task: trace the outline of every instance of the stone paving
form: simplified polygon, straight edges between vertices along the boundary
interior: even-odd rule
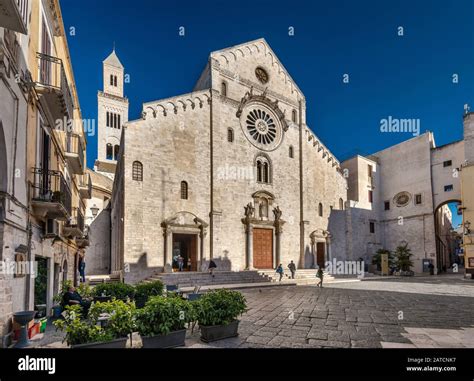
[[[186,346],[192,348],[217,347],[260,348],[328,348],[332,347],[351,348],[390,348],[395,347],[420,348],[474,347],[474,281],[463,280],[460,274],[435,277],[425,277],[389,279],[329,284],[321,289],[314,286],[287,286],[241,290],[248,302],[249,310],[241,318],[239,337],[206,344],[199,341],[199,331],[188,332]],[[48,339],[46,335],[37,346],[58,347],[60,335],[56,334]],[[139,338],[134,338],[134,347],[139,345]]]

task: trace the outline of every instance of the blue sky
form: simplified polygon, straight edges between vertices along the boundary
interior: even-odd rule
[[[434,130],[437,144],[442,145],[462,138],[462,116],[464,103],[474,105],[474,0],[383,0],[271,1],[243,0],[236,2],[210,0],[203,2],[194,1],[110,0],[60,0],[66,29],[75,27],[75,35],[68,38],[81,106],[84,118],[97,118],[97,91],[102,88],[102,62],[109,54],[115,41],[117,52],[131,79],[124,89],[130,101],[130,119],[139,118],[142,103],[191,91],[208,58],[209,52],[261,37],[265,38],[306,96],[308,124],[341,161],[355,153],[372,153],[410,138],[411,133],[380,133],[380,120],[389,116],[396,118],[420,118],[421,131]],[[89,137],[88,162],[91,167],[96,157],[96,137]],[[180,25],[186,28],[185,38],[178,35]],[[404,27],[404,37],[397,36],[398,26]],[[343,74],[349,74],[349,84],[343,84]],[[287,30],[292,25],[296,34],[290,37]],[[453,74],[458,74],[459,83],[453,84]]]

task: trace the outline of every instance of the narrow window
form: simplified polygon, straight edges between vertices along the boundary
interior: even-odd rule
[[[115,145],[114,148],[114,160],[118,160],[119,150],[119,145]]]
[[[114,121],[114,128],[117,128],[117,114],[114,113],[113,115]]]
[[[448,160],[443,162],[443,167],[448,167],[452,166],[452,160]]]
[[[257,182],[262,182],[262,166],[263,168],[261,161],[257,161]]]
[[[372,165],[368,165],[368,176],[370,180],[373,176],[373,169]]]
[[[422,204],[422,195],[420,194],[416,194],[415,197],[415,204],[418,205]]]
[[[113,160],[113,148],[112,144],[108,143],[106,146],[106,159],[109,160]]]
[[[234,140],[234,132],[232,128],[228,128],[228,132],[227,136],[228,142],[232,143]]]
[[[289,149],[289,156],[290,158],[294,158],[294,150],[293,146],[290,146]]]
[[[181,183],[181,189],[180,187],[181,193],[181,199],[186,200],[188,199],[188,186],[187,182],[183,181]]]
[[[110,78],[110,85],[113,86],[114,84],[113,76],[111,73]]]
[[[224,82],[222,82],[221,87],[221,95],[225,97],[227,97],[227,84]]]
[[[142,163],[138,161],[134,161],[132,165],[132,179],[136,181],[143,181],[143,167]]]
[[[384,210],[386,211],[390,210],[390,201],[385,201],[384,204]]]
[[[453,185],[451,184],[452,185],[448,185],[444,186],[444,191],[447,192],[453,191]]]
[[[371,234],[375,233],[375,224],[374,222],[370,222],[370,233],[373,233]]]
[[[118,114],[118,127],[120,130],[121,126],[121,116],[122,115]]]
[[[293,109],[292,114],[292,121],[295,123],[297,123],[297,111]]]
[[[339,208],[340,210],[344,210],[344,202],[342,198],[340,198],[339,201]]]
[[[322,203],[319,203],[318,208],[318,215],[321,217],[323,217],[323,207]]]
[[[117,76],[114,76],[114,86],[117,87]]]
[[[368,199],[369,203],[373,203],[373,192],[374,191],[370,190],[368,192]]]
[[[265,183],[269,183],[269,165],[266,161],[263,166],[263,182]]]
[[[110,122],[109,113],[107,110],[106,115],[106,126],[108,127],[110,126]]]

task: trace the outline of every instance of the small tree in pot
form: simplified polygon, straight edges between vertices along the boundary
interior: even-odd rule
[[[194,310],[191,303],[177,296],[171,297],[151,296],[143,308],[137,311],[136,318],[136,327],[141,337],[144,348],[168,348],[181,346],[185,346],[186,324],[195,320]]]
[[[198,321],[201,332],[201,341],[209,342],[231,337],[238,336],[238,328],[239,320],[236,319],[246,311],[246,302],[245,298],[240,292],[222,289],[215,291],[209,292],[196,301],[192,302],[196,311]]]
[[[406,276],[410,276],[414,275],[414,272],[410,270],[413,265],[413,261],[410,259],[413,255],[408,247],[408,243],[404,244],[406,245],[401,245],[396,248],[395,253],[397,267],[400,269],[400,275]]]

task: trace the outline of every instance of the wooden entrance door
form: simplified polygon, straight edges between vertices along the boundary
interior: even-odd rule
[[[273,269],[273,229],[262,229],[258,228],[253,230],[253,266],[257,269]]]
[[[322,268],[326,267],[325,266],[325,243],[323,242],[317,242],[317,248],[316,246],[317,252],[317,265]]]
[[[177,259],[179,256],[183,257],[183,271],[197,271],[198,266],[197,261],[197,243],[198,243],[196,234],[173,234],[173,267],[176,271],[178,268],[178,264]],[[188,266],[189,262],[191,265],[191,267]],[[190,263],[188,260],[190,258]]]

